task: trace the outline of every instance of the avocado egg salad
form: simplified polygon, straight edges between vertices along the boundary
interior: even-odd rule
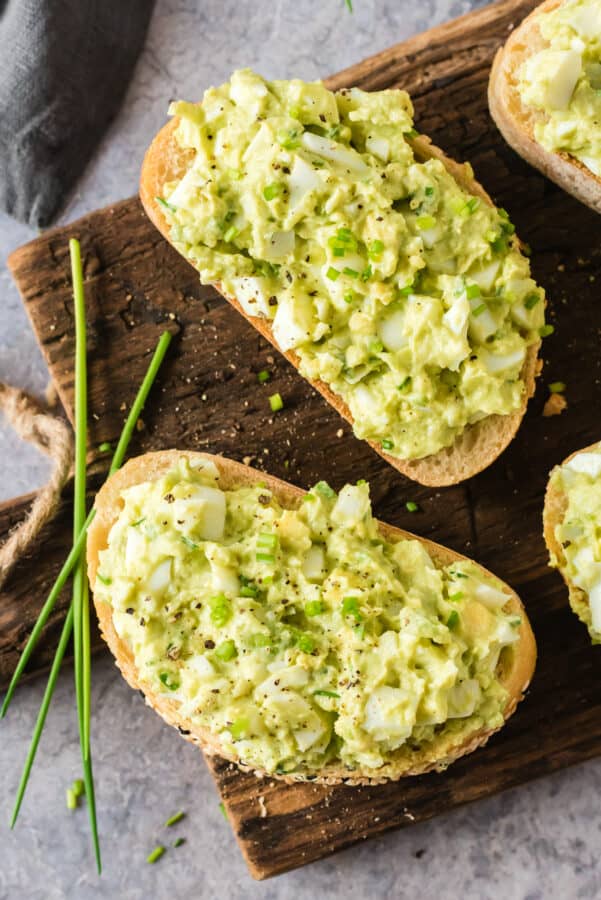
[[[215,283],[250,316],[266,319],[281,351],[293,351],[300,373],[312,381],[326,384],[348,408],[357,435],[399,459],[420,459],[452,445],[466,427],[494,414],[508,415],[521,407],[525,392],[522,370],[528,349],[544,334],[544,291],[535,284],[507,213],[461,187],[439,158],[419,158],[409,96],[399,89],[368,93],[355,88],[332,93],[319,82],[267,81],[248,70],[235,72],[227,84],[206,91],[201,105],[177,101],[170,110],[177,117],[176,140],[187,161],[183,176],[164,185],[160,203],[169,226],[170,241],[199,269],[202,281]]]
[[[212,461],[182,457],[169,470],[120,491],[120,508],[98,557],[94,599],[110,606],[113,626],[132,654],[139,684],[177,704],[180,717],[208,730],[228,757],[267,773],[294,773],[299,777],[335,762],[349,773],[358,768],[375,772],[403,753],[427,750],[434,740],[448,734],[452,747],[479,729],[494,729],[502,725],[509,696],[498,675],[502,653],[513,652],[520,637],[520,617],[506,611],[510,598],[499,581],[465,558],[440,569],[418,539],[386,540],[372,516],[368,484],[347,485],[338,493],[321,481],[291,508],[284,508],[264,482],[221,490],[218,470]]]
[[[526,59],[520,70],[518,88],[522,102],[543,115],[537,119],[534,128],[535,139],[548,151],[565,151],[580,161],[595,175],[601,176],[601,0],[569,0],[539,17],[539,29],[548,46]]]
[[[594,643],[601,642],[601,443],[575,455],[563,464],[555,468],[550,478],[550,487],[559,491],[565,500],[565,507],[561,520],[555,524],[554,533],[564,559],[560,562],[556,553],[552,553],[551,564],[560,568],[562,572],[580,592],[570,591],[570,602],[577,615],[587,626]]]

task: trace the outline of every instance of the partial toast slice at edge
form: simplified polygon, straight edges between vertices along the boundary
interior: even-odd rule
[[[467,427],[451,446],[424,458],[415,460],[401,460],[385,452],[377,442],[368,441],[371,447],[383,458],[404,475],[424,485],[436,487],[460,483],[488,467],[503,451],[516,435],[525,413],[528,401],[535,391],[535,380],[538,373],[537,356],[540,345],[539,340],[528,348],[522,372],[525,389],[520,407],[508,416],[493,415]],[[181,150],[175,138],[178,120],[177,116],[162,128],[152,142],[145,156],[141,172],[140,197],[145,210],[152,222],[169,242],[170,226],[156,198],[161,196],[165,183],[183,177],[190,156]],[[459,184],[491,205],[492,201],[484,189],[470,174],[468,168],[450,159],[426,137],[420,136],[412,142],[416,154],[421,160],[434,157],[440,160]],[[293,351],[281,351],[274,336],[270,321],[266,318],[247,315],[237,300],[224,294],[217,283],[215,286],[235,309],[245,317],[295,368],[299,368],[299,356]],[[321,380],[309,382],[345,420],[354,424],[348,405]]]
[[[575,451],[567,457],[557,466],[550,473],[545,494],[543,512],[543,532],[546,545],[551,556],[557,560],[557,568],[567,587],[570,605],[577,616],[588,628],[590,624],[590,613],[588,619],[583,618],[584,610],[589,608],[589,601],[587,593],[572,582],[565,571],[567,561],[561,544],[555,534],[555,529],[563,520],[568,505],[566,496],[557,486],[551,483],[551,477],[556,470],[581,453],[597,450],[600,442],[595,443]]]
[[[491,115],[505,139],[518,154],[569,193],[598,213],[601,213],[601,178],[593,173],[579,160],[567,153],[548,151],[534,137],[534,124],[544,115],[523,105],[517,87],[519,69],[527,57],[544,48],[546,43],[540,32],[539,25],[540,17],[560,6],[563,0],[546,0],[534,9],[512,33],[503,47],[497,51],[489,78],[488,98]]]
[[[181,457],[209,460],[216,465],[220,474],[219,486],[224,489],[260,482],[267,485],[284,508],[295,508],[300,503],[305,492],[289,483],[225,458],[191,451],[166,450],[148,454],[132,459],[106,482],[97,495],[95,505],[96,515],[89,529],[87,541],[89,580],[94,589],[97,571],[99,551],[106,547],[109,532],[121,509],[120,495],[122,490],[134,484],[160,477],[174,466]],[[332,763],[318,772],[295,775],[268,775],[289,782],[307,780],[330,784],[374,784],[444,768],[456,759],[483,745],[498,728],[481,728],[466,735],[451,735],[442,741],[438,755],[432,749],[421,757],[407,750],[400,752],[398,760],[374,772],[370,770],[351,772]],[[231,760],[242,769],[249,769],[223,750],[217,736],[181,717],[176,702],[153,691],[139,679],[132,654],[126,643],[118,637],[113,624],[111,606],[94,599],[101,632],[109,646],[124,677],[132,688],[143,691],[149,704],[169,724],[178,728],[185,738],[199,746],[208,754],[215,754]],[[536,642],[528,619],[518,595],[506,584],[511,612],[521,618],[520,637],[516,650],[504,651],[497,673],[508,693],[508,699],[504,713],[505,720],[514,712],[530,682],[536,662]],[[437,544],[383,523],[378,523],[381,532],[386,539],[410,538],[420,540],[438,567],[466,558]],[[255,770],[261,776],[267,773]]]

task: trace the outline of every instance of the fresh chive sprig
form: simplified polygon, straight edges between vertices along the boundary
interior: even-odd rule
[[[22,652],[8,687],[0,712],[0,719],[5,716],[18,683],[60,595],[80,556],[85,543],[87,531],[95,515],[95,509],[92,507],[85,521],[84,526],[73,545],[44,604],[28,640]],[[165,331],[161,336],[155,350],[144,379],[132,406],[123,429],[109,469],[109,477],[121,467],[127,451],[131,437],[172,338],[171,332]]]

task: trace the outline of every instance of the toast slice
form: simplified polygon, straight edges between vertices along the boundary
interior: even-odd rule
[[[556,536],[556,527],[563,522],[568,505],[568,499],[559,486],[552,479],[552,472],[546,488],[543,513],[543,526],[545,542],[553,564],[557,567],[568,589],[570,605],[581,621],[591,630],[591,614],[588,594],[581,588],[574,584],[566,572],[567,560],[561,543]],[[600,445],[596,443],[578,450],[566,457],[560,465],[564,465],[575,457],[582,453],[598,451]],[[599,643],[599,638],[592,637],[595,643]]]
[[[96,516],[88,532],[88,570],[91,586],[95,586],[100,551],[106,548],[109,532],[121,509],[121,491],[135,484],[159,478],[175,466],[183,455],[193,462],[200,459],[213,461],[219,472],[219,487],[225,490],[259,482],[270,489],[283,508],[295,508],[301,502],[305,492],[290,484],[233,461],[208,454],[170,450],[146,454],[131,460],[105,483],[95,499]],[[314,773],[271,775],[289,782],[308,779],[325,783],[377,783],[444,768],[456,759],[484,744],[496,728],[471,730],[467,724],[462,730],[441,734],[430,746],[417,752],[401,748],[396,752],[394,762],[386,765],[374,775],[373,769],[355,770],[352,775],[339,763],[334,762]],[[190,741],[201,747],[205,753],[221,755],[244,768],[239,759],[226,752],[215,735],[182,717],[175,701],[154,692],[140,680],[130,648],[118,635],[113,623],[111,606],[94,598],[102,634],[110,648],[123,675],[133,689],[142,689],[150,706]],[[536,645],[528,619],[518,596],[505,585],[508,595],[507,610],[520,617],[519,642],[503,650],[496,674],[508,693],[504,716],[505,720],[513,713],[532,677],[536,659]],[[420,540],[436,565],[441,567],[466,558],[450,550],[389,525],[378,522],[381,534],[388,540],[410,538]]]
[[[452,445],[424,458],[403,460],[387,454],[378,442],[368,441],[373,449],[395,468],[408,477],[426,486],[443,486],[456,484],[471,477],[489,466],[503,451],[515,436],[525,413],[528,400],[534,393],[536,376],[539,370],[537,356],[540,345],[539,341],[529,345],[521,374],[525,387],[520,407],[507,416],[491,415],[465,428]],[[175,137],[179,119],[175,117],[157,134],[145,156],[141,172],[140,197],[148,216],[165,238],[170,241],[170,225],[156,198],[161,196],[165,183],[181,178],[186,171],[191,156],[180,148]],[[461,186],[487,203],[493,205],[489,196],[474,178],[470,167],[461,165],[450,159],[426,137],[420,135],[411,141],[418,162],[437,157]],[[247,315],[235,298],[223,294],[230,304],[250,322],[276,349],[280,349],[273,333],[271,322],[265,318]],[[309,383],[352,425],[353,419],[347,404],[322,381],[316,380]],[[283,354],[298,370],[300,361],[298,355],[292,350]]]
[[[488,97],[490,112],[504,138],[518,154],[569,193],[598,213],[601,213],[601,178],[593,173],[578,159],[565,152],[553,152],[546,149],[536,140],[534,133],[535,123],[543,118],[545,113],[522,104],[518,88],[518,72],[527,58],[548,46],[540,31],[539,24],[542,16],[556,9],[562,4],[562,0],[545,0],[515,29],[503,47],[498,50],[494,60],[489,80]]]

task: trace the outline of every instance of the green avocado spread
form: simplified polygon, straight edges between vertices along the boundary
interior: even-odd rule
[[[572,594],[570,600],[575,613],[587,626],[594,643],[601,642],[601,442],[595,448],[579,453],[561,466],[555,468],[551,477],[551,485],[557,488],[567,500],[562,520],[555,527],[555,537],[562,547],[565,564],[561,563],[561,568],[570,581],[585,593],[587,600],[580,599]],[[560,565],[555,555],[550,562],[555,566]]]
[[[452,444],[467,426],[493,414],[509,414],[521,405],[525,389],[521,374],[527,349],[544,331],[544,292],[532,281],[528,260],[522,254],[507,214],[461,188],[438,159],[419,160],[413,148],[412,104],[406,92],[395,90],[367,93],[355,88],[332,93],[321,84],[295,80],[268,82],[248,70],[235,72],[229,82],[206,92],[201,105],[176,102],[171,111],[179,117],[175,138],[188,155],[187,170],[180,180],[165,184],[161,199],[173,243],[198,268],[203,282],[215,282],[250,315],[268,318],[281,351],[295,351],[302,375],[325,383],[350,407],[356,436],[377,442],[388,454],[405,459],[422,458]]]
[[[518,88],[523,104],[545,114],[538,118],[534,127],[535,138],[548,151],[563,151],[578,159],[595,175],[601,176],[601,0],[567,0],[555,9],[540,16],[538,25],[547,47],[530,56],[522,65],[519,74]]]
[[[156,480],[132,486],[122,492],[122,508],[101,554],[94,588],[97,599],[110,604],[116,633],[130,646],[141,683],[176,702],[183,717],[210,730],[234,759],[270,772],[307,773],[334,761],[351,771],[359,767],[377,770],[402,753],[454,746],[479,727],[501,725],[508,695],[496,676],[500,655],[519,640],[520,619],[507,610],[508,595],[497,580],[466,559],[439,569],[417,539],[385,540],[372,516],[368,484],[347,485],[337,494],[324,481],[317,484],[294,509],[283,508],[269,489],[261,484],[221,491],[214,463],[182,457],[176,468]]]

